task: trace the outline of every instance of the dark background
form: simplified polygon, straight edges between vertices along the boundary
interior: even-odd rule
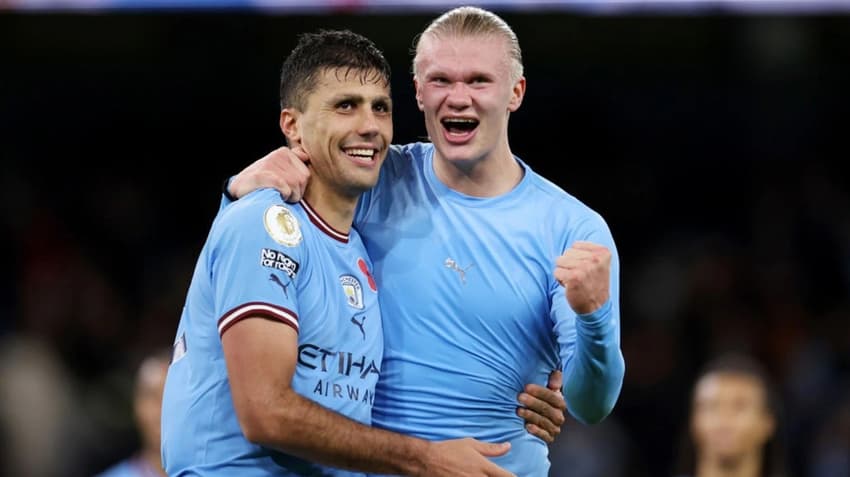
[[[751,353],[768,368],[782,394],[791,465],[796,475],[845,476],[850,452],[850,327],[850,181],[845,143],[850,97],[850,18],[833,16],[663,16],[591,17],[559,13],[505,14],[522,42],[528,89],[523,106],[510,120],[511,149],[532,167],[603,214],[612,229],[622,262],[622,345],[627,363],[626,381],[618,405],[606,424],[589,430],[574,425],[553,449],[554,475],[568,470],[557,457],[576,454],[571,475],[670,476],[686,415],[690,388],[700,366],[719,352],[732,349]],[[0,242],[8,252],[0,292],[1,390],[7,404],[27,389],[3,378],[37,360],[12,350],[34,350],[51,365],[62,392],[46,397],[44,406],[66,405],[61,422],[32,423],[30,433],[44,428],[60,449],[66,465],[55,475],[87,475],[128,454],[136,444],[129,408],[130,377],[141,355],[171,343],[194,263],[219,204],[221,181],[284,142],[277,126],[277,74],[299,31],[347,27],[374,39],[394,66],[395,143],[411,142],[426,136],[415,104],[409,72],[411,40],[434,16],[270,16],[225,12],[50,15],[0,14],[0,156],[2,160]],[[11,411],[49,416],[36,402]],[[7,424],[4,437],[11,443],[16,431]]]

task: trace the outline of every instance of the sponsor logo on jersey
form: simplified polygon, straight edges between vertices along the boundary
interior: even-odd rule
[[[285,272],[291,279],[294,279],[300,266],[299,263],[284,253],[273,249],[263,248],[261,252],[260,262],[262,266]]]
[[[293,247],[299,244],[303,238],[298,220],[289,209],[280,205],[273,205],[267,209],[264,215],[264,224],[268,233],[276,242],[289,247]]]
[[[380,370],[375,360],[366,356],[344,351],[335,351],[326,349],[311,343],[303,343],[298,348],[298,364],[312,370],[316,370],[323,373],[330,373],[348,376],[356,376],[364,380],[371,374],[380,375]]]
[[[345,294],[348,305],[358,309],[364,309],[364,304],[362,287],[358,279],[351,275],[341,275],[339,278],[344,294]]]
[[[355,352],[329,350],[312,343],[303,343],[298,348],[298,366],[310,369],[317,379],[313,389],[313,394],[336,400],[352,401],[364,405],[372,406],[374,402],[375,384],[380,375],[380,369],[375,359]]]

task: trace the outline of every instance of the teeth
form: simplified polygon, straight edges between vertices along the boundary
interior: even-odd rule
[[[372,159],[375,153],[375,149],[362,149],[358,148],[356,149],[345,149],[344,152],[349,155],[366,158]]]
[[[444,119],[445,122],[462,123],[472,124],[477,122],[476,120],[467,118],[448,118]]]

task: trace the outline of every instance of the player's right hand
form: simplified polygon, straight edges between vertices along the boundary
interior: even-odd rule
[[[257,189],[264,188],[273,188],[279,191],[285,201],[292,203],[300,201],[302,197],[310,175],[309,166],[309,155],[301,148],[296,146],[295,148],[282,147],[275,150],[250,165],[240,172],[229,184],[228,191],[233,197],[240,198]]]
[[[486,457],[496,457],[506,454],[510,449],[510,443],[488,443],[469,438],[451,440],[431,443],[426,458],[426,467],[421,475],[432,477],[512,477],[511,473],[489,461]]]

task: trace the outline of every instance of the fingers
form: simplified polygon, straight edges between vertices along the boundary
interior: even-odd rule
[[[607,247],[602,245],[587,241],[576,241],[572,244],[572,248],[594,252],[592,251],[607,251]]]
[[[302,165],[305,165],[305,168],[303,170],[308,172],[306,165],[309,165],[310,161],[310,156],[302,146],[297,146],[291,149],[291,150],[301,162]],[[296,166],[298,165],[296,162]]]
[[[519,398],[520,402],[536,412],[543,415],[552,420],[555,421],[563,417],[562,412],[566,409],[566,405],[560,389],[554,390],[535,384],[527,384],[524,393],[520,394]]]
[[[555,391],[560,393],[563,387],[563,373],[559,370],[555,370],[550,373],[548,380],[547,386],[550,390]]]
[[[533,412],[526,408],[518,408],[517,414],[524,419],[526,428],[528,432],[539,437],[548,442],[552,442],[561,432],[560,426],[555,424],[552,420],[540,414]]]
[[[528,433],[539,438],[548,444],[552,444],[555,440],[555,436],[539,427],[533,424],[527,424],[526,429]]]
[[[486,443],[478,441],[475,441],[476,448],[480,453],[486,457],[496,457],[506,454],[510,449],[510,443]],[[485,461],[484,475],[492,477],[512,477],[515,475],[491,462]]]
[[[574,242],[574,244],[555,260],[554,277],[562,286],[568,287],[586,286],[592,291],[601,286],[598,282],[607,279],[610,270],[611,254],[606,247],[588,242]]]
[[[590,263],[592,264],[601,263],[611,256],[605,248],[598,250],[587,250],[574,248],[570,248],[556,259],[556,266],[569,269],[584,265]]]
[[[514,477],[516,475],[492,463],[487,463],[489,464],[485,470],[485,475],[489,477]]]
[[[560,434],[561,428],[565,420],[564,411],[566,404],[560,391],[555,391],[538,385],[530,384],[526,386],[526,392],[519,394],[518,399],[525,407],[519,407],[516,413],[526,421],[528,431],[547,442],[552,442]],[[558,385],[561,377],[556,377]]]
[[[490,457],[497,457],[506,454],[510,449],[510,443],[490,443],[475,441],[474,448],[480,453],[485,456]]]
[[[296,202],[300,200],[306,187],[310,173],[304,161],[309,162],[309,157],[303,149],[293,150],[286,147],[282,147],[275,150],[248,166],[233,179],[228,188],[231,195],[237,198],[242,197],[255,190],[263,188],[273,188],[278,190],[286,202]]]
[[[303,148],[297,146],[291,149],[283,147],[268,156],[271,163],[268,172],[272,177],[270,181],[286,201],[292,203],[301,201],[310,176],[309,163],[309,156]]]
[[[554,270],[553,274],[555,278],[562,286],[565,286],[569,283],[580,283],[584,282],[589,272],[588,270],[579,267],[571,268],[558,267]]]

